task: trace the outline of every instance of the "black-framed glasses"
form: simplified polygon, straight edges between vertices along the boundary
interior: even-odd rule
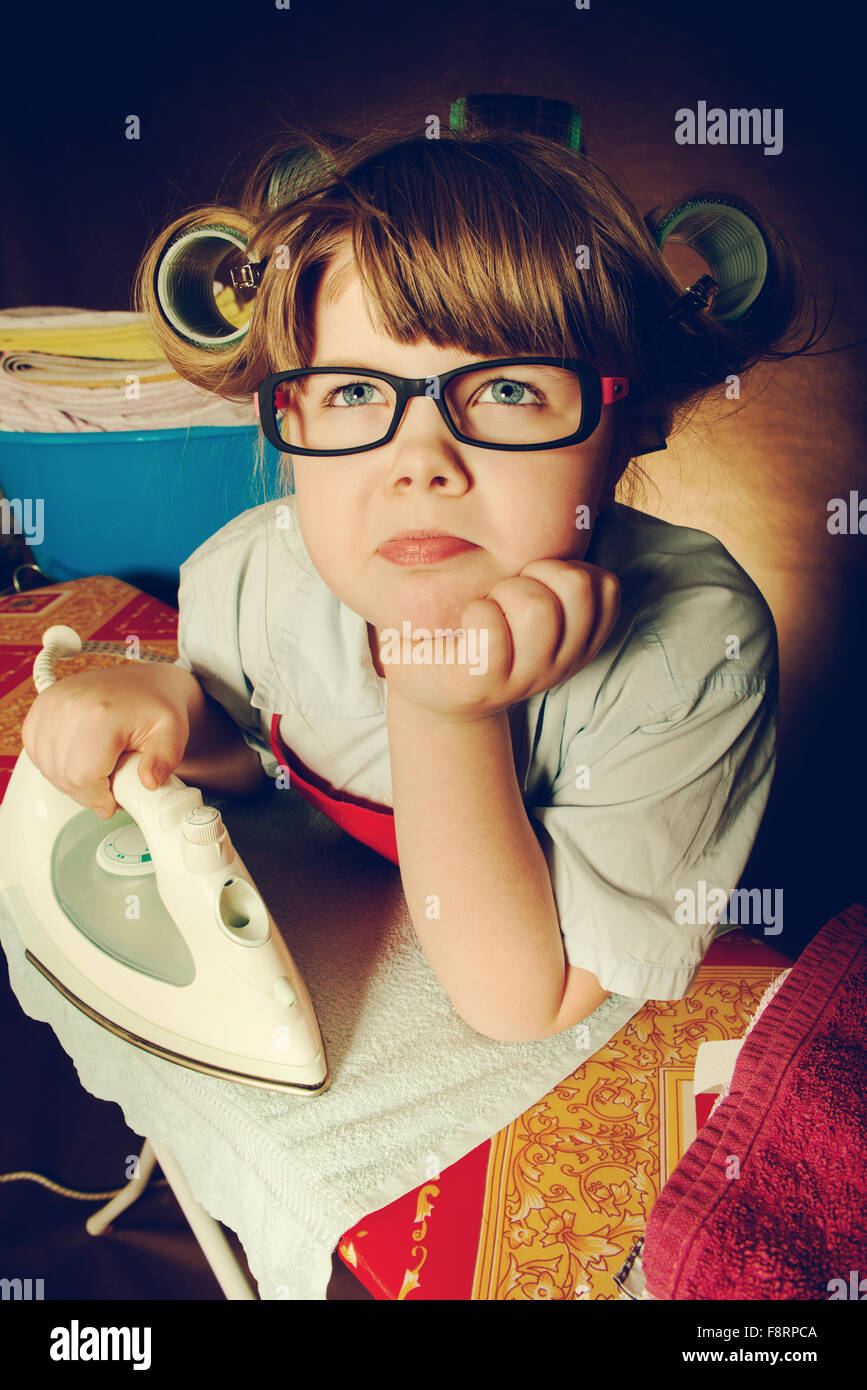
[[[260,385],[255,402],[264,435],[279,451],[308,456],[337,456],[368,451],[389,443],[396,433],[409,400],[417,396],[430,396],[450,432],[459,442],[504,451],[529,451],[561,447],[585,441],[598,427],[602,406],[626,398],[629,388],[628,377],[603,377],[595,367],[580,359],[542,356],[505,358],[475,363],[432,377],[409,379],[361,367],[326,366],[294,369],[269,375]]]

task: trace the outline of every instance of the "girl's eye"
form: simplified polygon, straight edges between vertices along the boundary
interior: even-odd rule
[[[342,407],[348,407],[371,404],[372,400],[372,393],[379,390],[372,383],[357,381],[342,384],[330,390],[325,397],[325,404],[329,406],[334,405]]]
[[[485,383],[482,394],[478,399],[477,404],[531,405],[544,403],[545,399],[543,393],[527,383],[508,378],[497,378]],[[489,391],[493,394],[490,396],[483,394]]]

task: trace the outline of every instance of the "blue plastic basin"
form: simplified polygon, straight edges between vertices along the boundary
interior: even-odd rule
[[[55,582],[99,574],[112,575],[144,588],[170,589],[177,584],[180,564],[206,539],[241,512],[286,492],[279,475],[279,454],[266,440],[264,485],[257,463],[257,427],[205,427],[145,431],[42,433],[0,431],[0,486],[7,499],[33,500],[22,508],[21,532],[40,569]],[[29,518],[38,523],[38,501],[42,499],[43,535],[30,537],[25,531]]]

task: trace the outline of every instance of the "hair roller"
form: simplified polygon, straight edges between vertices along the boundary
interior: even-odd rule
[[[703,258],[709,267],[711,276],[703,276],[688,289],[668,312],[667,318],[677,320],[712,305],[712,317],[722,322],[731,322],[743,318],[754,306],[762,292],[768,276],[769,258],[768,246],[761,228],[745,210],[732,200],[712,197],[691,199],[675,207],[654,227],[647,223],[661,253],[668,240],[688,246]]]
[[[275,211],[307,192],[311,184],[320,177],[326,168],[331,173],[335,172],[333,161],[323,152],[311,147],[304,147],[289,152],[276,163],[269,182],[265,200],[269,211]]]
[[[247,326],[236,327],[227,320],[217,307],[214,291],[214,280],[218,266],[231,249],[245,251],[248,238],[239,229],[216,223],[205,223],[189,229],[173,239],[162,254],[155,275],[154,284],[160,309],[167,322],[184,341],[205,349],[225,349],[233,346],[246,334]]]
[[[231,323],[220,311],[214,294],[215,272],[230,251],[245,252],[250,236],[239,227],[216,222],[205,222],[181,232],[168,243],[159,260],[154,276],[156,296],[163,317],[180,338],[191,345],[211,351],[221,351],[236,346],[247,334],[249,321],[240,326]],[[324,157],[317,149],[295,149],[282,157],[272,171],[265,197],[266,209],[271,213],[302,195],[322,172]],[[230,271],[232,286],[252,288],[259,284],[268,256],[257,262],[248,261]],[[327,166],[333,170],[331,159],[325,159]]]
[[[491,133],[496,129],[512,129],[546,138],[578,153],[582,146],[582,125],[579,110],[565,101],[525,95],[472,93],[453,101],[450,110],[450,128],[457,133],[466,131],[468,127],[478,126]]]

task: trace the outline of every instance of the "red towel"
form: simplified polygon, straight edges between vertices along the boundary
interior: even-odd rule
[[[867,903],[858,903],[824,926],[804,951],[749,1033],[738,1055],[729,1095],[716,1109],[665,1185],[650,1214],[642,1257],[647,1292],[659,1299],[706,1300],[824,1300],[867,1296]]]

